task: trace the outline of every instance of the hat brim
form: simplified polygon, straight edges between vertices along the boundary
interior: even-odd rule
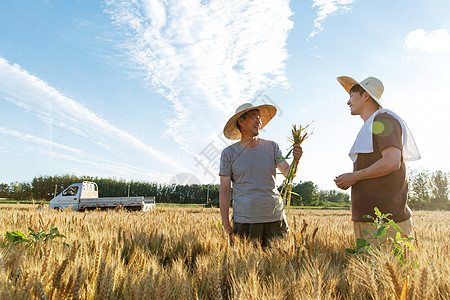
[[[261,129],[263,129],[267,124],[276,114],[277,110],[275,106],[271,105],[264,104],[264,105],[255,106],[244,110],[237,113],[229,119],[224,128],[223,132],[225,137],[231,140],[238,140],[242,137],[240,132],[236,125],[236,121],[244,114],[249,111],[254,110],[258,110],[261,117]]]
[[[350,93],[350,91],[355,85],[359,85],[360,83],[353,79],[353,78],[346,76],[339,76],[341,77],[337,77],[338,82],[342,85],[347,92],[348,93]],[[379,98],[374,95],[370,90],[367,90],[361,85],[361,88],[365,90],[378,104],[381,108],[382,106],[382,105]]]
[[[357,82],[357,81],[350,77],[346,76],[340,76],[342,77],[337,77],[338,82],[342,85],[347,92],[348,93],[350,93],[351,88],[360,83]]]

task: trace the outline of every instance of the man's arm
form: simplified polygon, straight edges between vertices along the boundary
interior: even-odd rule
[[[277,167],[282,174],[286,177],[288,173],[288,171],[290,167],[290,165],[284,160],[280,162],[277,166]]]
[[[351,173],[342,174],[335,178],[335,182],[338,188],[345,190],[356,183],[361,180],[381,177],[389,174],[399,169],[401,165],[401,150],[394,146],[385,147],[381,153],[383,157],[370,166],[364,169],[359,170]]]
[[[220,210],[221,214],[222,224],[230,239],[230,243],[233,244],[234,240],[233,235],[233,230],[230,224],[229,215],[230,202],[231,198],[231,176],[220,176],[220,185],[219,202]]]

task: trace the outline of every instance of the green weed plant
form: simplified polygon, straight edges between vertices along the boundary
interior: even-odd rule
[[[415,248],[411,242],[414,238],[410,237],[402,237],[401,233],[402,231],[399,225],[394,222],[394,220],[387,218],[393,214],[389,213],[383,214],[376,206],[374,209],[375,217],[368,215],[364,215],[363,218],[369,219],[373,222],[367,222],[377,229],[374,234],[370,234],[367,230],[363,230],[363,234],[373,239],[378,240],[380,247],[373,245],[363,238],[358,238],[355,243],[355,247],[345,249],[346,253],[357,255],[363,255],[372,254],[377,251],[379,251],[382,246],[387,244],[392,245],[392,249],[391,253],[395,256],[402,265],[406,265],[407,263],[405,255],[406,249],[413,251]],[[386,230],[391,227],[398,231],[397,232],[395,238],[390,237],[386,237]],[[418,262],[414,260],[414,265],[418,266]],[[387,241],[384,243],[381,241]]]
[[[4,248],[9,247],[20,244],[25,244],[27,248],[35,249],[43,243],[52,242],[57,242],[52,240],[56,238],[66,238],[63,234],[59,233],[57,227],[53,227],[53,224],[52,224],[48,233],[44,230],[36,231],[32,228],[28,226],[28,238],[24,233],[20,231],[16,231],[6,232],[4,237],[4,241],[0,242],[0,248]],[[70,246],[67,243],[61,242],[66,247]]]

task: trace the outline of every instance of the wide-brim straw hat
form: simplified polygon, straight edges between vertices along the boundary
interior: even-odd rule
[[[241,139],[241,133],[236,125],[236,121],[244,114],[249,111],[254,110],[258,110],[261,117],[261,129],[276,115],[277,111],[276,107],[272,105],[265,104],[257,106],[255,106],[250,103],[245,103],[237,108],[235,114],[229,119],[224,128],[223,132],[226,138],[233,140],[237,140]]]
[[[359,84],[378,104],[382,107],[380,100],[381,96],[384,91],[384,87],[381,81],[374,77],[369,77],[358,83],[357,81],[350,77],[344,76],[340,76],[342,77],[337,77],[338,82],[342,85],[347,92],[350,93],[350,91],[354,86]]]

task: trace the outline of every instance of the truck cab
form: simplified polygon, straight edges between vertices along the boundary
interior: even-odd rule
[[[50,204],[50,208],[58,208],[62,209],[67,208],[71,208],[78,211],[79,207],[80,199],[93,198],[98,198],[98,187],[96,183],[87,181],[83,181],[82,183],[76,183],[72,184],[51,200]]]

